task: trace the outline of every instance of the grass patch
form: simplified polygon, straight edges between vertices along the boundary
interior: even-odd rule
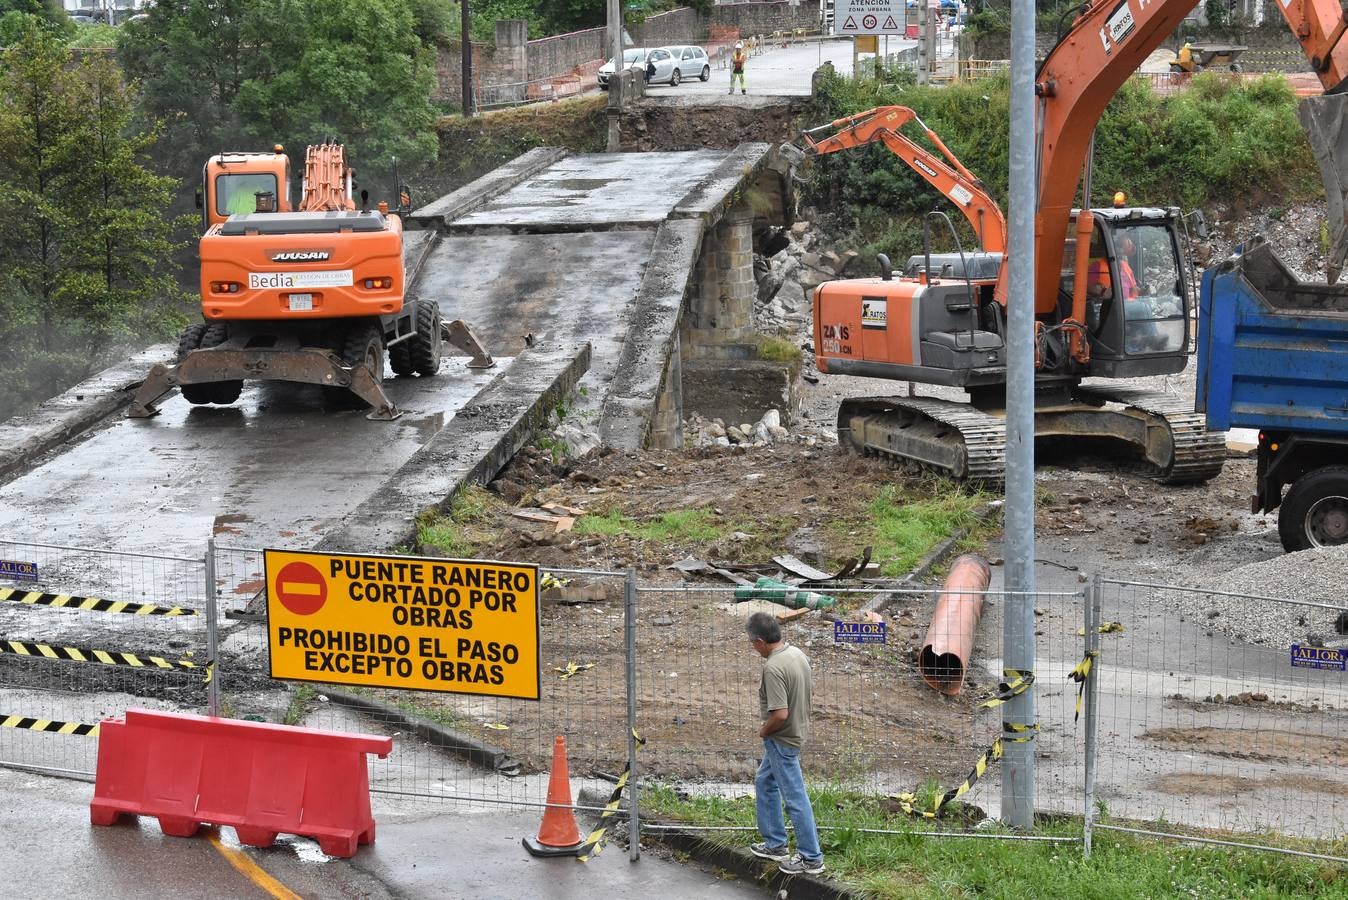
[[[757,355],[760,360],[783,362],[799,362],[802,354],[801,348],[794,341],[782,336],[762,335],[758,337],[757,350]]]
[[[964,544],[973,547],[982,543],[989,528],[978,520],[977,511],[987,502],[987,497],[978,493],[971,494],[941,482],[932,496],[913,499],[904,495],[898,485],[883,486],[866,507],[867,519],[862,528],[865,543],[871,544],[884,576],[897,577],[906,574],[939,543],[961,529],[970,531]],[[839,523],[834,528],[856,530],[856,524]]]
[[[491,543],[496,533],[488,527],[500,502],[482,486],[472,485],[459,492],[452,500],[448,514],[436,516],[418,524],[418,544],[433,547],[452,556],[463,557],[474,557],[481,547]]]
[[[712,510],[705,508],[692,508],[665,512],[652,519],[637,520],[623,516],[616,508],[601,514],[588,514],[577,521],[575,529],[578,533],[606,536],[623,536],[651,542],[673,542],[711,543],[727,536],[735,530],[732,524],[716,516]]]
[[[296,726],[302,721],[307,710],[307,705],[316,695],[314,688],[306,684],[300,684],[293,688],[287,708],[282,718],[282,724],[289,726]]]
[[[911,833],[930,829],[932,824],[886,813],[874,799],[830,786],[813,786],[810,792],[817,815],[835,828],[820,832],[829,876],[876,900],[896,898],[1183,897],[1244,897],[1343,896],[1348,887],[1348,876],[1329,863],[1256,852],[1193,846],[1097,831],[1091,858],[1083,858],[1079,843],[1060,843],[924,838]],[[682,798],[669,788],[654,786],[642,790],[643,809],[660,817],[698,825],[754,825],[753,798]],[[1080,839],[1081,821],[1068,819],[1042,824],[1036,834]],[[759,839],[755,831],[709,833],[709,838],[734,847]],[[904,833],[883,835],[868,833],[863,829],[885,829]],[[1342,856],[1344,841],[1331,848],[1319,850]],[[996,833],[1001,826],[979,830]]]

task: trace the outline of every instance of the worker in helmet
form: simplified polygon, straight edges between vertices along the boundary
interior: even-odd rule
[[[742,95],[747,94],[744,71],[747,60],[747,55],[742,41],[736,41],[731,57],[731,80],[729,93],[733,95],[737,79]]]
[[[1097,236],[1092,242],[1090,263],[1087,272],[1087,292],[1090,297],[1103,298],[1115,296],[1107,258]],[[1129,260],[1136,253],[1136,246],[1131,238],[1125,236],[1119,243],[1120,254],[1117,260],[1120,279],[1120,293],[1125,301],[1138,299],[1139,294],[1138,284]]]

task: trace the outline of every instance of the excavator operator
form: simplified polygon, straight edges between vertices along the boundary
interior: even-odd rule
[[[1087,291],[1089,296],[1096,298],[1109,298],[1113,296],[1112,280],[1107,260],[1098,233],[1092,241],[1090,262],[1087,273]],[[1132,238],[1124,237],[1120,243],[1118,263],[1121,285],[1121,292],[1124,300],[1137,300],[1139,296],[1138,284],[1129,260],[1137,250]]]

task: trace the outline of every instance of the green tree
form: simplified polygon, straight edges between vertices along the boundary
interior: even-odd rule
[[[348,145],[352,159],[365,170],[384,170],[395,156],[408,167],[433,159],[437,147],[432,129],[435,113],[428,100],[435,84],[431,55],[415,29],[437,31],[437,20],[414,18],[409,0],[182,0],[151,6],[147,20],[125,25],[117,54],[127,72],[142,85],[142,109],[147,117],[165,122],[165,144],[172,146],[171,171],[187,174],[200,168],[206,157],[223,149],[246,149],[280,142],[295,149],[332,136]]]
[[[11,412],[16,399],[51,392],[46,389],[87,375],[119,339],[148,330],[176,300],[170,260],[173,249],[163,213],[173,182],[150,174],[139,161],[153,137],[128,128],[133,114],[130,92],[109,60],[87,60],[77,65],[52,31],[33,24],[16,45],[0,54],[0,297],[0,392]]]

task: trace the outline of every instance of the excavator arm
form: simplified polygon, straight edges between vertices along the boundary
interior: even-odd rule
[[[912,109],[900,106],[884,106],[839,119],[803,133],[806,153],[813,156],[823,155],[878,142],[903,161],[957,207],[970,223],[984,251],[1006,253],[1007,229],[1003,214],[979,181]],[[909,122],[916,122],[941,155],[933,153],[902,134],[899,129]],[[994,294],[998,301],[1005,304],[1006,293],[1004,265]]]
[[[1055,46],[1041,66],[1036,81],[1040,158],[1035,287],[1036,314],[1047,315],[1055,310],[1068,225],[1094,130],[1107,104],[1142,62],[1171,34],[1195,5],[1193,0],[1096,0],[1076,19],[1067,35]],[[1288,0],[1277,5],[1314,66],[1327,92],[1336,94],[1348,86],[1348,44],[1344,43],[1345,16],[1338,0]],[[1340,162],[1348,162],[1348,149],[1339,126],[1348,119],[1342,115],[1342,102],[1335,102],[1312,123],[1302,116],[1326,184],[1337,251],[1348,248],[1348,229],[1343,228],[1345,196]],[[1081,320],[1085,298],[1080,290],[1073,301],[1072,318]],[[1091,218],[1085,214],[1077,224],[1078,232],[1089,232]]]

